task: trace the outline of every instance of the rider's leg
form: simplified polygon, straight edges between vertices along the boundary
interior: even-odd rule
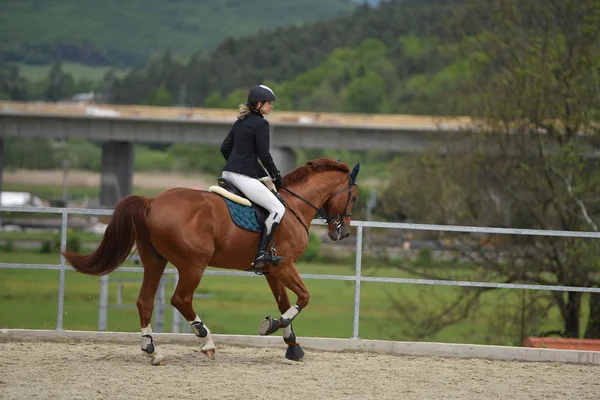
[[[254,262],[254,267],[262,267],[265,263],[269,263],[273,261],[271,254],[267,249],[274,236],[276,230],[286,211],[284,206],[266,186],[258,180],[245,175],[224,171],[223,177],[231,182],[238,188],[253,202],[263,207],[270,213],[265,222],[265,226],[260,236],[259,244]],[[276,262],[280,262],[282,258],[278,258]]]

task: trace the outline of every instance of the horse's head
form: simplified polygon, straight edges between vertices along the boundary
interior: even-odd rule
[[[328,221],[328,234],[331,240],[336,241],[342,240],[346,238],[350,235],[350,227],[352,207],[358,196],[357,183],[356,181],[360,166],[358,162],[354,167],[352,171],[348,173],[348,180],[343,182],[330,198],[325,202],[322,208],[325,213],[322,217]]]

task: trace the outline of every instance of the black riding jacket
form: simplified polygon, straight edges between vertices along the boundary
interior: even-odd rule
[[[268,172],[272,179],[275,177],[278,171],[270,153],[270,142],[269,123],[258,111],[252,111],[246,118],[237,120],[233,125],[229,133],[223,142],[220,149],[224,157],[227,162],[223,170],[243,174],[258,179],[266,176],[265,171],[258,161],[259,159]]]

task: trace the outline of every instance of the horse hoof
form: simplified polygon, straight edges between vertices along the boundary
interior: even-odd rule
[[[267,316],[260,324],[259,326],[258,333],[262,336],[268,335],[273,333],[276,332],[279,328],[279,322],[271,317],[272,316]]]
[[[148,357],[150,358],[150,364],[156,366],[160,366],[165,365],[165,356],[157,351],[154,351],[154,352],[150,354],[146,352],[144,354]]]
[[[304,352],[301,347],[299,345],[295,346],[288,346],[285,357],[290,360],[294,361],[298,361],[302,360],[304,356]]]
[[[159,354],[152,358],[151,363],[152,365],[157,366],[162,366],[166,365],[165,358],[162,354]]]
[[[202,350],[200,351],[210,358],[214,358],[215,354],[215,350],[213,347],[212,349]]]

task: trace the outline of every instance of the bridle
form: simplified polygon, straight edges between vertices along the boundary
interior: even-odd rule
[[[288,189],[282,186],[281,189],[289,193],[294,197],[297,198],[305,203],[315,209],[317,218],[324,220],[328,223],[333,222],[335,228],[339,230],[343,223],[343,219],[352,215],[348,213],[348,209],[351,203],[355,202],[356,197],[352,195],[351,187],[357,186],[356,182],[353,182],[349,173],[349,178],[348,185],[335,193],[325,201],[322,207],[317,207],[307,200]],[[332,216],[328,215],[324,208],[328,203],[331,200],[345,191],[348,190],[348,196],[344,211]],[[309,229],[300,216],[279,196],[280,199],[283,203],[302,224],[307,232],[308,233]]]

